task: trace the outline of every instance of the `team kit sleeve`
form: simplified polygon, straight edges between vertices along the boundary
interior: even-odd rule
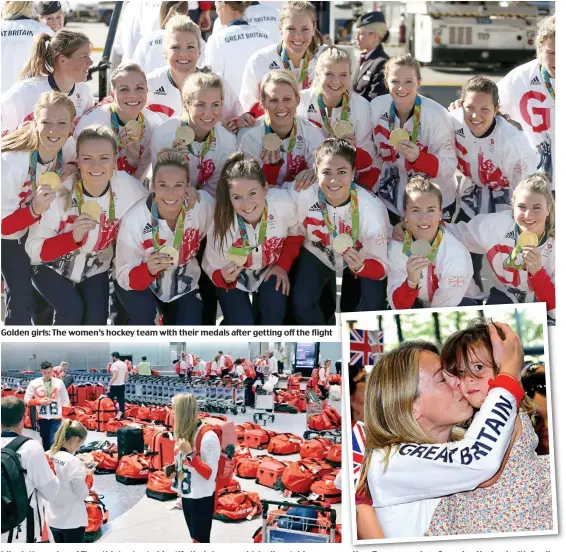
[[[484,402],[462,440],[448,443],[420,445],[411,443],[402,445],[390,455],[387,468],[384,473],[384,466],[375,453],[370,464],[370,481],[378,482],[371,488],[374,507],[382,507],[433,498],[471,490],[492,477],[499,469],[511,440],[517,413],[517,400],[514,394],[502,387],[496,387],[490,390]]]
[[[537,172],[537,166],[539,161],[539,157],[536,150],[532,147],[523,131],[516,130],[506,143],[508,150],[504,158],[505,173],[509,177],[511,188],[514,189],[524,178]]]
[[[86,470],[83,462],[76,458],[72,458],[73,464],[69,474],[69,484],[74,495],[80,500],[86,499],[89,495],[89,488],[86,482]]]
[[[0,108],[1,128],[2,136],[11,131],[17,129],[25,117],[20,108],[20,102],[18,102],[18,98],[21,92],[21,86],[17,83],[11,87],[8,91],[3,94],[0,101]]]
[[[64,407],[69,407],[72,405],[71,404],[67,389],[64,384],[64,383],[61,379],[60,381],[59,392],[60,396],[61,406]]]
[[[408,286],[407,281],[408,274],[406,266],[408,258],[401,250],[402,245],[398,242],[389,242],[388,255],[388,263],[389,261],[387,284],[387,294],[390,305],[395,309],[410,309],[418,296],[419,289],[414,289]]]
[[[226,123],[238,119],[243,111],[239,98],[228,81],[221,76],[223,87],[223,122]]]
[[[53,500],[58,494],[60,485],[59,480],[51,468],[48,462],[42,447],[38,442],[28,443],[24,446],[29,446],[28,452],[30,455],[30,461],[27,475],[31,480],[33,488],[36,489],[40,497],[47,501]]]
[[[240,94],[240,101],[244,112],[251,112],[255,104],[259,102],[259,87],[260,79],[256,72],[257,56],[255,53],[247,62],[244,68],[242,83]]]
[[[473,277],[473,266],[469,252],[463,248],[454,248],[450,249],[445,259],[445,263],[442,267],[441,276],[438,281],[438,287],[433,296],[431,303],[431,308],[450,307],[454,307],[459,305],[465,296]]]
[[[222,268],[228,264],[225,254],[227,247],[225,242],[223,251],[219,251],[219,249],[215,242],[214,233],[214,226],[211,225],[207,234],[207,243],[201,267],[215,285],[215,286],[226,289],[234,289],[237,285],[237,280],[231,283],[225,282],[221,272]],[[227,242],[231,242],[229,234],[227,237]]]
[[[372,209],[367,209],[366,215],[362,223],[363,237],[361,241],[362,247],[359,253],[365,258],[363,268],[355,275],[375,280],[382,280],[387,274],[388,265],[387,246],[387,224],[386,219],[381,218],[383,214],[378,204],[380,200],[371,196],[364,191],[361,191],[360,196],[368,195],[365,199],[369,202],[368,207],[371,205]],[[376,212],[381,216],[375,217]],[[370,213],[374,216],[370,218]]]
[[[487,253],[493,241],[493,237],[499,234],[496,222],[496,218],[499,214],[481,214],[475,216],[468,222],[463,221],[456,223],[452,223],[446,224],[446,228],[467,248],[470,253],[483,254]],[[491,241],[488,236],[492,237]]]
[[[2,154],[2,165],[1,169],[2,183],[1,206],[2,219],[1,228],[2,236],[8,236],[31,226],[38,220],[33,215],[31,211],[30,204],[26,205],[20,205],[20,195],[22,188],[24,177],[16,171],[11,171],[11,157],[7,154]]]

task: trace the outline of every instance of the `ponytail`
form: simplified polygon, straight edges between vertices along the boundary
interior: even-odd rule
[[[187,15],[189,10],[187,1],[170,1],[168,2],[162,2],[161,5],[159,17],[160,17],[160,29],[164,29],[166,25],[172,16],[176,14]]]
[[[88,433],[85,427],[79,422],[68,419],[64,419],[61,425],[55,434],[54,443],[49,451],[49,455],[53,456],[59,452],[64,446],[66,442],[72,438],[76,437],[81,440],[85,440]]]

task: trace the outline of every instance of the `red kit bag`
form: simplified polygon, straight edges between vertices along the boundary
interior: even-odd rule
[[[309,458],[324,460],[325,459],[332,445],[331,441],[325,438],[317,437],[317,438],[309,440],[304,441],[301,447],[300,451],[300,455],[302,459]]]
[[[302,438],[291,433],[281,433],[271,438],[268,447],[268,453],[278,455],[286,455],[295,454],[299,452],[301,448]]]

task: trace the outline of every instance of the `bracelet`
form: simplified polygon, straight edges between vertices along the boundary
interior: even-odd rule
[[[357,274],[361,272],[365,267],[365,260],[364,260],[361,266],[358,270],[353,270],[353,272]]]
[[[30,202],[29,207],[33,217],[37,219],[38,217],[39,219],[41,215],[36,213],[34,209],[33,210],[33,206],[32,202]]]
[[[408,279],[410,278],[407,278],[406,281],[408,285],[411,289],[416,290],[420,289],[421,285],[413,282]]]

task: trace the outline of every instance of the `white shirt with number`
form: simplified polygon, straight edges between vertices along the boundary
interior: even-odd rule
[[[122,171],[115,171],[110,182],[114,198],[115,218],[111,224],[109,215],[110,197],[109,187],[99,198],[89,198],[85,192],[84,197],[85,202],[89,200],[96,201],[101,207],[100,223],[85,236],[83,243],[70,252],[53,260],[44,261],[45,255],[43,248],[49,239],[64,233],[72,233],[72,225],[80,213],[76,199],[73,195],[71,209],[66,209],[64,196],[59,195],[42,217],[39,223],[31,227],[26,244],[26,250],[33,265],[45,264],[61,275],[75,282],[80,282],[92,276],[108,271],[114,256],[114,245],[118,232],[120,220],[135,203],[146,196],[147,192],[138,180]],[[74,177],[70,177],[60,186],[72,191]]]
[[[163,271],[150,282],[149,289],[162,301],[168,303],[197,289],[201,271],[196,257],[201,243],[212,222],[213,212],[213,199],[205,192],[201,192],[200,199],[193,208],[186,211],[181,244],[179,248],[179,263]],[[136,204],[126,215],[118,233],[116,257],[116,274],[119,285],[126,290],[137,289],[131,280],[131,271],[143,263],[147,263],[148,259],[155,250],[152,231],[152,200],[151,196]],[[159,240],[161,245],[173,247],[177,230],[172,230],[164,219],[159,219]]]
[[[111,371],[112,375],[117,374],[115,381],[111,385],[116,386],[124,385],[126,377],[128,370],[126,363],[120,360],[117,360],[112,363]]]
[[[393,101],[391,94],[373,98],[370,105],[373,133],[373,137],[377,151],[376,165],[381,171],[374,191],[384,202],[389,210],[397,214],[401,214],[404,189],[410,177],[416,174],[427,174],[417,170],[413,165],[418,164],[419,158],[414,164],[410,164],[403,155],[398,153],[389,140],[389,122],[390,108]],[[417,143],[420,151],[434,155],[438,160],[438,170],[436,175],[427,175],[440,187],[443,197],[443,208],[453,205],[456,199],[457,182],[455,174],[457,165],[454,134],[452,123],[445,108],[436,102],[420,95],[422,103],[421,108],[420,128],[418,132]],[[411,138],[415,119],[412,114],[403,127]],[[396,114],[393,128],[399,128],[399,118]]]
[[[88,519],[85,501],[89,494],[89,490],[86,481],[86,468],[84,463],[78,458],[66,451],[61,450],[54,455],[52,459],[60,485],[59,490],[56,497],[46,504],[46,518],[49,526],[58,529],[71,529],[88,526]]]
[[[61,379],[53,377],[50,381],[52,385],[48,386],[42,376],[31,381],[27,386],[24,398],[26,404],[31,400],[39,400],[50,398],[52,402],[48,405],[37,406],[37,414],[39,419],[62,419],[62,407],[67,407],[71,405],[66,387]],[[46,394],[50,391],[49,397]]]
[[[537,168],[539,172],[547,173],[552,178],[552,190],[555,186],[554,177],[555,173],[556,159],[555,122],[556,113],[555,102],[545,84],[541,71],[541,63],[535,59],[514,69],[498,82],[501,112],[507,114],[514,120],[520,123],[532,147],[537,153],[539,158]],[[556,87],[555,79],[551,79],[551,83],[554,89]]]
[[[457,307],[466,295],[473,277],[473,268],[470,254],[464,245],[449,232],[444,230],[442,239],[433,264],[429,264],[423,269],[420,282],[421,286],[417,297],[425,307]],[[391,240],[388,249],[389,263],[388,286],[388,300],[392,308],[398,309],[403,307],[394,303],[393,298],[394,292],[404,283],[408,276],[407,267],[408,256],[403,251],[403,242]]]

